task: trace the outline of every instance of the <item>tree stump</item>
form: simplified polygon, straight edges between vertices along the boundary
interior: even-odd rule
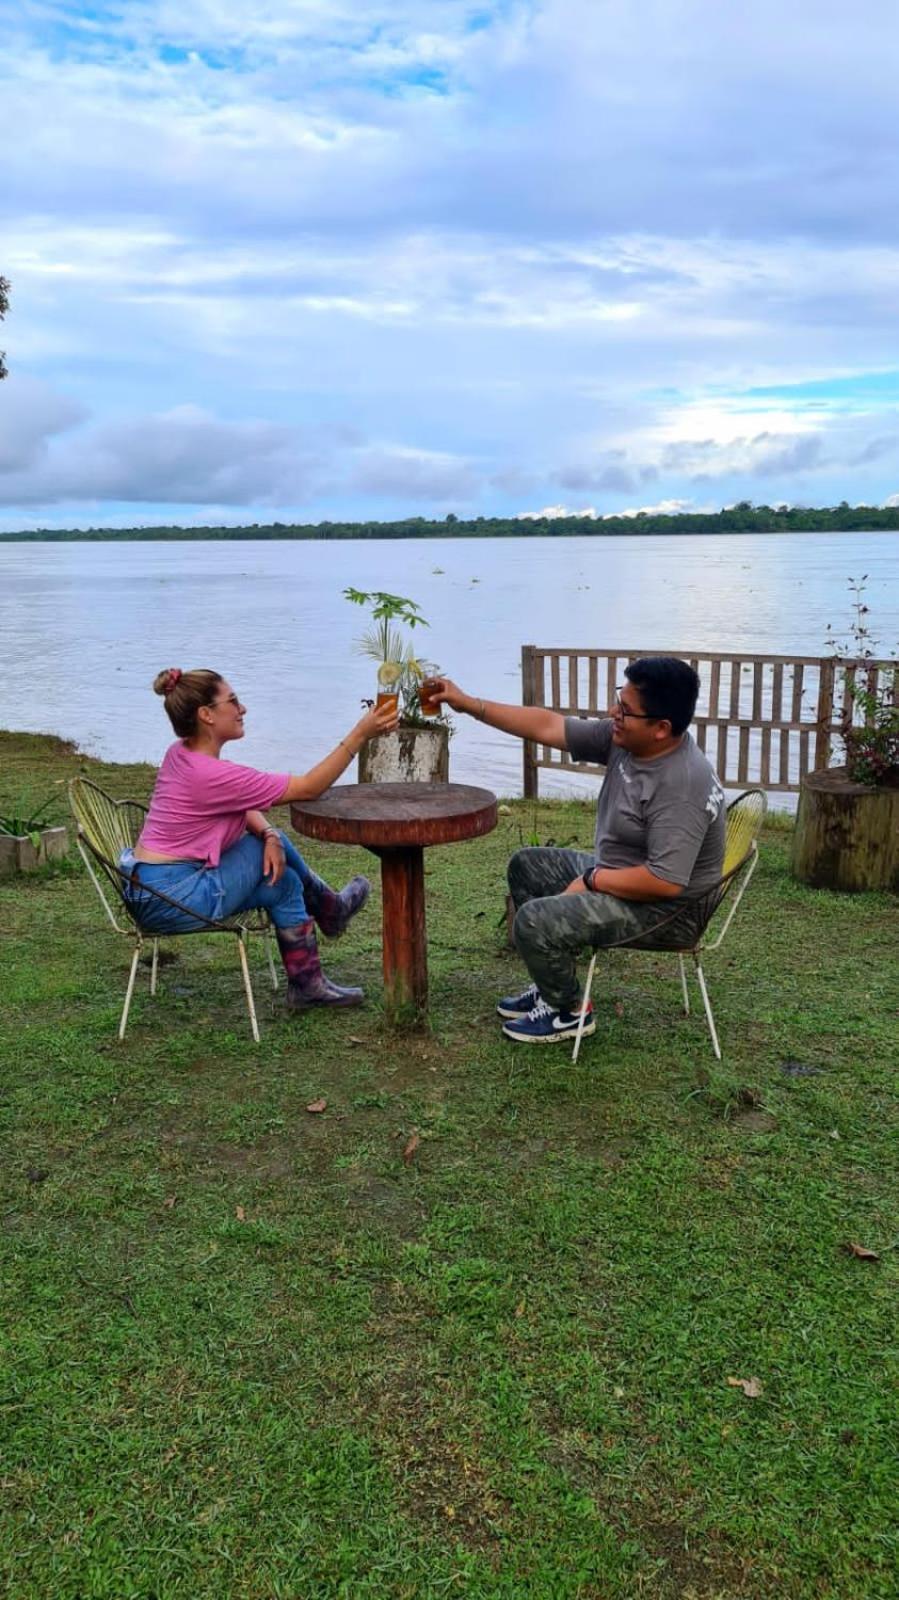
[[[792,867],[794,877],[810,886],[852,892],[876,890],[899,890],[899,787],[883,786],[871,787],[850,781],[843,766],[809,773],[802,781],[793,846]]]
[[[358,777],[360,783],[400,783],[447,782],[449,773],[449,725],[444,722],[436,722],[428,726],[400,725],[394,732],[375,736],[358,753]]]

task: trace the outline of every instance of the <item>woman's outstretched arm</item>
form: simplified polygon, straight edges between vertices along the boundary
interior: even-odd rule
[[[303,775],[290,776],[286,788],[278,803],[318,798],[342,775],[363,746],[375,735],[392,731],[396,728],[398,720],[396,703],[392,702],[366,713],[325,758]]]

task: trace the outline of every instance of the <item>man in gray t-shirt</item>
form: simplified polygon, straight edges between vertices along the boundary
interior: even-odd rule
[[[517,1042],[549,1043],[570,1036],[578,1029],[580,998],[575,959],[581,951],[645,937],[664,919],[661,937],[681,947],[702,926],[701,898],[721,877],[725,837],[724,793],[713,769],[688,732],[700,686],[696,672],[680,658],[659,657],[638,659],[629,666],[610,716],[601,720],[566,717],[545,708],[509,706],[469,696],[444,677],[434,698],[507,732],[568,752],[577,760],[605,764],[606,774],[598,800],[594,854],[547,847],[520,850],[509,863],[508,878],[516,913],[512,937],[533,981],[523,994],[502,1000],[497,1008],[506,1035]],[[594,1032],[595,1023],[589,1015],[583,1032]]]

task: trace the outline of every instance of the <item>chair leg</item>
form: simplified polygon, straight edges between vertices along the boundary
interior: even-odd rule
[[[238,948],[248,1009],[253,1037],[256,1043],[260,1043],[260,1036],[257,1021],[254,999],[247,958],[245,937],[242,933],[238,938]]]
[[[697,979],[703,999],[706,1017],[711,1037],[713,1049],[716,1059],[720,1061],[722,1057],[710,1001],[700,958],[695,954],[694,959]]]
[[[152,956],[150,982],[150,990],[151,998],[155,996],[157,988],[158,964],[159,940],[154,938],[152,944]]]
[[[121,1042],[124,1038],[135,982],[138,965],[141,953],[142,942],[139,938],[136,943],[132,959],[125,999],[118,1032],[118,1037]]]
[[[582,1000],[581,1008],[572,1056],[572,1064],[577,1063],[587,1011],[587,1007],[590,999],[597,957],[595,950],[594,952],[589,967]]]
[[[683,955],[679,953],[678,957],[683,1000],[684,1015],[690,1015],[690,1006],[686,972]]]
[[[266,927],[263,933],[264,945],[272,983],[272,989],[277,992],[278,986],[278,979],[276,967],[273,959],[271,934],[270,927]]]

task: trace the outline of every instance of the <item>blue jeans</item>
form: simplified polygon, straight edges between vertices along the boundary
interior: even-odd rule
[[[190,910],[216,921],[253,908],[266,908],[276,927],[292,927],[314,916],[318,895],[324,887],[284,833],[279,834],[286,856],[285,871],[275,885],[263,876],[263,841],[247,833],[223,855],[217,868],[191,862],[154,864],[136,861],[132,849],[121,852],[120,865],[129,875],[136,869],[138,884],[124,882],[124,895],[143,931],[156,934],[202,931],[203,924],[188,914]],[[146,892],[139,884],[161,891],[189,909],[184,912]]]

